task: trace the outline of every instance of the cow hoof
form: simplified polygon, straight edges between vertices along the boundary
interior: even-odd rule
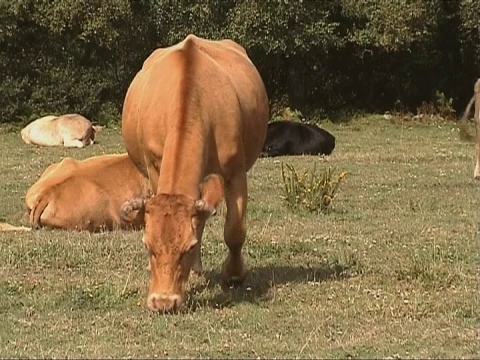
[[[223,266],[222,271],[221,286],[224,291],[232,289],[241,286],[244,281],[246,277],[246,273],[245,268],[242,261],[240,266],[234,269],[228,261],[226,261]]]
[[[221,283],[221,287],[223,291],[226,291],[234,289],[239,287],[244,283],[246,276],[244,275],[240,277],[233,276],[235,277],[223,278],[222,277]]]
[[[246,275],[246,268],[244,262],[243,256],[239,255],[237,256],[233,256],[229,254],[223,264],[221,273],[222,277],[221,284],[223,289],[228,289],[233,287],[237,287],[242,284],[245,279]]]

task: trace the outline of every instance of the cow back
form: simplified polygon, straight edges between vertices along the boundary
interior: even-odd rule
[[[228,178],[231,167],[240,161],[242,168],[248,169],[252,166],[259,154],[265,138],[268,115],[268,101],[265,89],[259,74],[241,46],[229,40],[213,41],[198,38],[190,35],[183,42],[171,47],[157,50],[144,62],[144,66],[135,77],[126,95],[122,117],[122,132],[128,152],[138,169],[151,179],[153,189],[157,188],[159,173],[165,173],[162,168],[174,166],[169,161],[174,161],[177,167],[188,169],[197,183],[200,178],[210,172],[219,172]],[[183,147],[182,157],[173,154],[178,147]],[[172,156],[165,156],[165,149],[172,152]],[[194,163],[198,164],[198,169],[191,167]]]

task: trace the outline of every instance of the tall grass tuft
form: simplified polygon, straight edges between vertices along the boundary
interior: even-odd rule
[[[292,164],[281,164],[282,177],[284,185],[284,199],[290,209],[295,211],[301,208],[313,213],[328,212],[341,183],[347,174],[346,172],[341,172],[336,178],[334,175],[335,170],[330,167],[317,174],[316,164],[314,164],[313,170],[307,170],[300,176]]]

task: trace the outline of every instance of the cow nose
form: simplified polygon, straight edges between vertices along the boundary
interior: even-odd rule
[[[181,306],[181,297],[175,294],[173,295],[167,295],[155,293],[148,296],[147,302],[147,306],[151,311],[164,313],[175,312],[179,310]]]

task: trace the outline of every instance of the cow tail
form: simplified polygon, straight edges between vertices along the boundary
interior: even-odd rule
[[[469,114],[470,114],[471,108],[473,104],[475,99],[475,94],[471,99],[467,105],[467,106],[462,117],[462,122],[467,122]]]
[[[462,117],[458,123],[458,128],[459,128],[461,132],[460,133],[461,138],[466,139],[464,140],[469,140],[473,139],[473,136],[470,131],[468,127],[468,117],[471,111],[471,109],[475,99],[475,96],[472,96],[472,97],[467,105]]]
[[[49,189],[41,192],[37,197],[32,207],[30,214],[30,224],[32,228],[38,228],[42,226],[41,223],[41,216],[43,213],[46,207],[48,206],[50,197],[49,196]]]

